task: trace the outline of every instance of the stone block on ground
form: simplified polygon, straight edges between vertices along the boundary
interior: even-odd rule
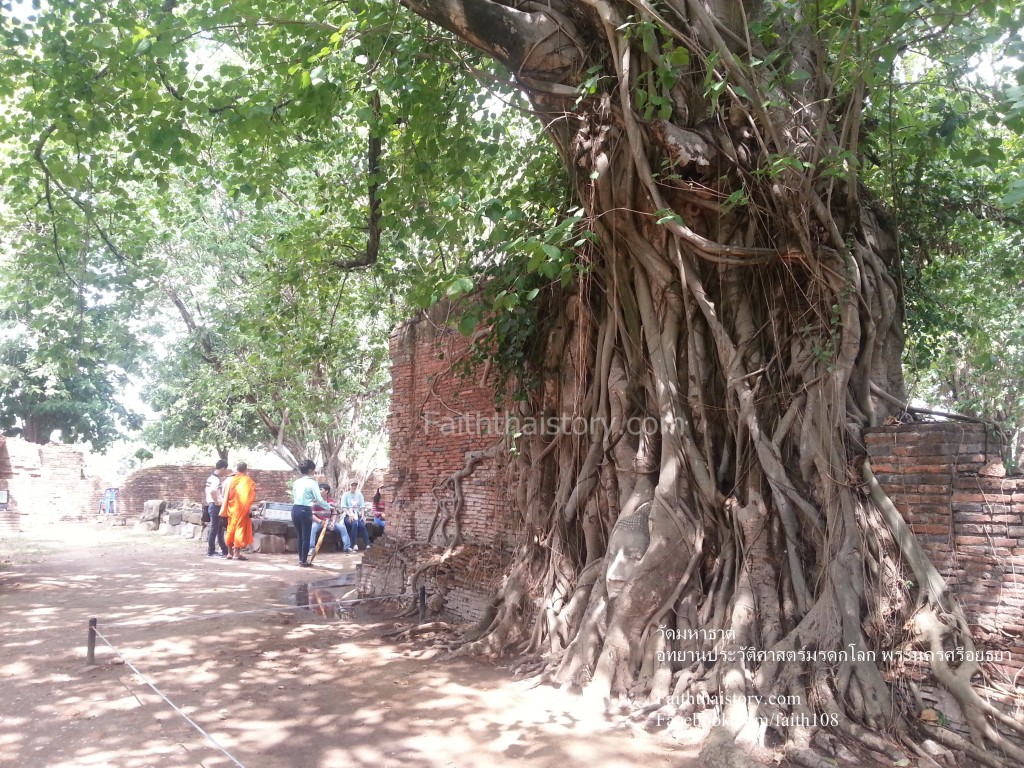
[[[140,516],[140,522],[154,522],[159,521],[161,517],[166,510],[166,501],[157,499],[146,501],[143,505],[143,510]],[[156,530],[154,528],[146,530]]]
[[[288,538],[290,533],[295,536],[294,527],[289,523],[259,518],[253,519],[253,530],[260,533]]]
[[[286,547],[287,543],[284,536],[261,533],[254,533],[254,540],[252,546],[252,551],[257,553],[266,554],[280,554],[286,552]]]

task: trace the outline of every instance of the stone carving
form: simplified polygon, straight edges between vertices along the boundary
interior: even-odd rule
[[[606,583],[608,598],[613,600],[621,593],[625,586],[632,578],[641,559],[650,545],[649,518],[652,503],[644,502],[635,513],[619,519],[612,530],[608,545],[608,567],[606,573]]]

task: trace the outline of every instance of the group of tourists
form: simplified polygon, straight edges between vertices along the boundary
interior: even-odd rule
[[[364,498],[356,482],[350,483],[349,489],[342,496],[340,503],[331,497],[331,488],[329,484],[316,481],[313,475],[315,464],[307,459],[298,466],[302,477],[293,484],[292,520],[298,533],[298,557],[300,567],[310,567],[310,552],[314,552],[324,528],[335,532],[338,538],[338,548],[347,553],[355,551],[361,536],[364,552],[384,530],[385,524],[383,505],[380,487],[374,495],[373,521],[366,520],[367,510]]]
[[[373,507],[368,509],[356,482],[352,482],[339,503],[332,498],[330,485],[313,478],[315,463],[307,458],[298,467],[301,476],[292,486],[293,504],[290,516],[298,534],[298,557],[300,567],[311,567],[310,552],[314,551],[324,526],[336,532],[339,540],[338,548],[345,552],[353,552],[361,536],[364,552],[384,531],[386,523],[381,488],[373,495]],[[232,474],[226,460],[219,460],[207,480],[205,495],[210,526],[207,536],[208,549],[207,556],[238,560],[248,560],[241,551],[253,543],[253,531],[250,510],[255,501],[256,487],[244,462],[239,462]]]
[[[232,474],[226,460],[218,460],[213,472],[207,479],[205,493],[209,523],[207,556],[212,557],[218,556],[234,560],[248,560],[241,551],[253,543],[253,532],[250,511],[256,497],[256,484],[248,474],[248,468],[246,462],[239,462]]]

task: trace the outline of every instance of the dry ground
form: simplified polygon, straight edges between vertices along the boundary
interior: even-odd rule
[[[396,644],[380,636],[398,625],[389,607],[363,604],[340,614],[329,603],[349,593],[342,584],[358,563],[359,555],[321,554],[315,569],[298,569],[294,555],[254,556],[246,563],[207,558],[200,543],[82,522],[47,530],[45,540],[21,535],[0,542],[0,765],[45,768],[177,766],[440,768],[480,768],[511,765],[538,768],[645,766],[655,768],[696,766],[696,733],[690,744],[632,732],[601,717],[585,716],[580,703],[556,690],[512,679],[508,671],[479,660],[446,660],[424,645]],[[90,616],[116,651],[99,640],[94,666],[86,665],[87,626]],[[314,609],[295,607],[297,603],[314,603]]]

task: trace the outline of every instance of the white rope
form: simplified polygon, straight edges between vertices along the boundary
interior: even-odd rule
[[[177,706],[162,692],[139,670],[97,629],[94,627],[90,629],[107,644],[115,654],[159,696],[177,713],[221,752],[239,768],[245,768],[245,766],[225,749],[212,735],[208,733]]]
[[[387,595],[369,598],[353,598],[310,604],[291,606],[282,606],[274,608],[188,617],[176,617],[161,621],[155,621],[140,623],[124,622],[105,625],[111,627],[145,627],[168,623],[178,623],[190,619],[194,621],[266,613],[277,613],[283,610],[311,610],[317,607],[348,604],[379,600],[402,598],[414,598],[414,595],[403,594],[401,595]],[[90,626],[90,631],[100,638],[135,674],[189,724],[235,764],[241,768],[246,767],[233,756],[212,736],[180,709],[137,668],[95,627]]]
[[[129,621],[109,623],[104,626],[111,627],[146,627],[169,623],[179,623],[185,621],[199,621],[229,617],[259,614],[276,613],[283,611],[293,611],[298,609],[309,610],[320,605],[331,605],[352,604],[380,600],[409,599],[415,599],[416,595],[404,594],[344,599],[320,603],[316,606],[309,604],[290,606],[281,606],[273,608],[234,612],[182,617],[172,617],[165,620],[159,620],[140,622]]]

